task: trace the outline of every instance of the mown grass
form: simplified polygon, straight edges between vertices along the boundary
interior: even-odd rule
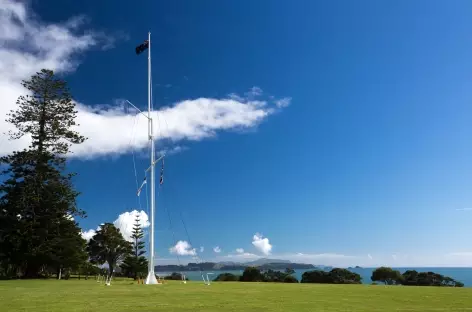
[[[20,281],[0,281],[0,312],[16,311],[52,312],[67,311],[108,311],[112,312],[161,311],[360,311],[472,311],[472,288],[452,288],[385,286],[351,285],[288,284],[227,282],[213,283],[210,287],[196,281],[183,284],[173,281],[163,285],[139,285],[130,280],[116,281],[109,287],[91,280],[24,280]]]

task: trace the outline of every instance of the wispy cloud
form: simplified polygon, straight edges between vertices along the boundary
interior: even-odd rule
[[[367,256],[371,261],[373,258],[371,254],[368,254]]]
[[[243,253],[231,253],[217,259],[222,260],[229,260],[237,262],[241,262],[259,259],[262,258],[260,257],[262,256],[251,253],[245,252],[241,252]]]
[[[79,64],[76,56],[92,48],[113,47],[113,40],[101,33],[83,29],[84,19],[78,16],[60,24],[47,24],[38,20],[24,3],[0,0],[0,79],[0,94],[2,94],[2,105],[0,105],[0,120],[4,120],[8,112],[16,108],[17,97],[26,93],[20,83],[22,79],[28,79],[33,74],[43,68],[51,69],[58,73],[73,72]],[[160,127],[154,127],[156,139],[177,144],[182,141],[196,141],[215,136],[221,131],[230,131],[254,128],[276,111],[277,106],[266,101],[253,99],[263,93],[259,87],[252,87],[246,96],[215,98],[204,97],[176,102],[169,106],[153,112],[151,117],[160,122]],[[77,130],[89,139],[83,144],[72,147],[73,156],[87,158],[128,153],[132,149],[144,149],[147,145],[147,122],[144,116],[135,116],[134,112],[124,113],[123,105],[93,106],[77,102],[77,120],[80,125]],[[28,146],[31,138],[26,136],[21,139],[8,142],[1,142],[0,156],[10,153]],[[6,133],[13,128],[7,122],[0,122],[0,133]],[[131,93],[128,99],[133,102]]]
[[[468,257],[472,257],[472,251],[468,251],[466,252],[455,252],[448,254],[451,256]]]
[[[236,251],[236,253],[240,254],[244,253],[244,249],[242,248],[237,248]]]
[[[201,246],[200,249],[200,253],[204,252],[204,246]]]
[[[259,87],[255,86],[253,86],[249,91],[245,93],[246,96],[250,98],[255,98],[253,97],[261,96],[263,94],[263,90]]]
[[[472,211],[472,208],[459,208],[457,209],[455,210],[457,211]]]
[[[221,253],[222,250],[221,249],[219,246],[217,246],[213,248],[213,251],[216,253]]]
[[[279,108],[283,108],[289,106],[291,103],[292,98],[290,97],[284,97],[286,98],[278,99],[274,101],[277,107]]]

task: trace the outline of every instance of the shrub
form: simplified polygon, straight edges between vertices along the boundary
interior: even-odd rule
[[[297,278],[291,275],[287,275],[284,280],[283,282],[286,283],[297,283],[299,282]]]
[[[238,281],[240,280],[240,276],[235,275],[230,273],[221,273],[223,274],[219,274],[214,280],[215,281]]]
[[[182,274],[180,273],[173,272],[172,274],[164,277],[165,280],[182,280]],[[185,280],[188,280],[187,276],[186,278],[185,276]]]

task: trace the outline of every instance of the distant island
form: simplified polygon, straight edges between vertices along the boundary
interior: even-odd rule
[[[317,266],[310,264],[293,263],[287,260],[271,259],[262,258],[254,261],[244,263],[230,262],[213,262],[193,263],[189,263],[186,265],[159,265],[155,266],[155,272],[168,272],[191,271],[235,271],[239,270],[243,271],[246,267],[252,266],[257,267],[261,270],[277,270],[294,269],[292,270],[301,269],[307,270],[310,269],[316,269]]]

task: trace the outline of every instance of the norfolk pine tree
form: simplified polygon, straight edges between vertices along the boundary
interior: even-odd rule
[[[85,216],[85,213],[76,206],[77,193],[72,184],[73,173],[66,173],[66,157],[72,144],[81,144],[86,139],[71,128],[76,126],[75,120],[77,112],[66,82],[56,77],[53,71],[44,69],[21,83],[30,94],[18,97],[16,110],[10,112],[6,121],[15,126],[16,131],[9,131],[10,140],[16,140],[26,136],[32,139],[29,147],[0,158],[0,163],[5,169],[2,174],[6,180],[0,185],[0,257],[0,265],[4,274],[19,274],[25,277],[35,277],[44,274],[52,267],[56,268],[76,266],[77,253],[83,251],[84,242],[80,236],[80,229],[70,216]]]
[[[147,259],[143,256],[145,253],[144,246],[145,244],[143,240],[144,234],[140,222],[139,216],[136,216],[135,222],[131,238],[133,239],[132,246],[132,253],[126,257],[121,267],[125,273],[130,277],[133,277],[135,280],[142,276],[147,271],[148,263]]]

